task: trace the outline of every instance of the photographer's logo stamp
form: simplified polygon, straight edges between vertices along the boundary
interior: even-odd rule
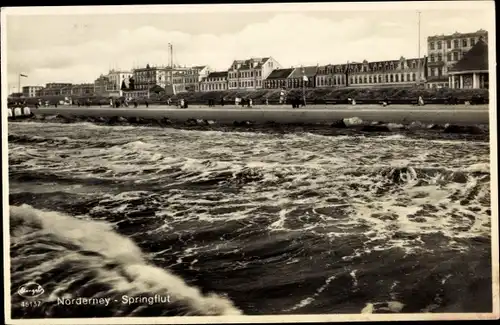
[[[34,282],[30,282],[18,287],[20,288],[16,291],[21,297],[26,298],[34,298],[38,297],[44,293],[45,292],[42,286]]]

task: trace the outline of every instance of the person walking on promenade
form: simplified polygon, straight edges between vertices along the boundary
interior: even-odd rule
[[[268,98],[266,98],[265,103],[266,106],[270,105],[269,104]]]
[[[225,103],[224,101],[224,97],[221,97],[220,101],[220,105],[223,107]]]
[[[147,100],[146,99],[145,104],[146,108],[150,107],[149,106],[149,104]]]
[[[138,107],[138,103],[135,99],[134,101],[134,108],[137,108]]]
[[[424,106],[424,101],[421,95],[420,97],[419,95],[418,100],[418,106]]]

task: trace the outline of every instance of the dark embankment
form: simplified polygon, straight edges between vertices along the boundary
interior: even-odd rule
[[[489,93],[487,89],[431,89],[409,88],[381,87],[379,88],[320,88],[306,89],[305,93],[307,104],[347,104],[349,98],[354,98],[358,104],[377,104],[383,101],[387,101],[391,104],[416,104],[420,95],[427,104],[444,104],[448,105],[463,104],[468,101],[472,104],[487,104],[489,100]],[[190,92],[177,94],[173,96],[162,93],[151,93],[149,98],[138,98],[137,102],[141,105],[145,103],[166,105],[169,98],[176,104],[180,99],[185,99],[192,105],[207,105],[209,99],[214,99],[216,105],[220,106],[220,99],[223,98],[227,104],[234,104],[235,97],[252,99],[254,104],[264,104],[267,100],[268,104],[278,104],[280,96],[281,89],[261,89],[256,91],[240,90],[234,90],[207,92]],[[91,105],[109,105],[109,96],[64,96],[47,96],[32,98],[21,98],[30,106],[34,106],[40,98],[43,102],[48,101],[51,106],[70,97],[74,103],[78,101],[82,103],[89,101]],[[302,96],[302,89],[290,89],[287,94],[288,101],[297,96]],[[14,106],[19,99],[9,99],[9,106]]]

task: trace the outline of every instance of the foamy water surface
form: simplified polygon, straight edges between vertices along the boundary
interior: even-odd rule
[[[99,126],[88,123],[16,123],[9,126],[9,144],[13,302],[19,301],[16,288],[30,280],[44,286],[46,302],[43,308],[33,309],[13,308],[13,317],[138,316],[185,315],[395,312],[491,312],[490,230],[491,226],[489,154],[489,142],[437,138],[433,140],[398,135],[378,136],[323,136],[305,133],[285,134],[179,130],[153,127]],[[104,296],[118,300],[124,295],[170,295],[174,301],[168,305],[126,305],[115,302],[108,306],[79,306],[72,310],[56,305],[57,297]]]

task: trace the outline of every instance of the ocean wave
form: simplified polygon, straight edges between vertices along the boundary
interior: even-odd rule
[[[36,315],[44,317],[71,315],[84,311],[85,306],[62,306],[57,303],[58,299],[95,298],[109,297],[111,301],[108,306],[101,305],[93,306],[93,312],[111,316],[136,316],[147,315],[151,310],[162,315],[237,315],[241,313],[228,298],[213,294],[203,295],[199,289],[188,285],[179,277],[166,270],[158,268],[148,263],[141,251],[131,240],[116,233],[109,224],[102,222],[68,216],[60,213],[40,211],[27,205],[10,207],[12,285],[11,290],[12,306],[19,306],[22,299],[17,293],[18,288],[27,282],[36,282],[45,289],[43,307],[37,310]],[[123,304],[123,297],[154,297],[154,295],[168,297],[169,302],[159,305],[137,304]],[[13,307],[13,317],[23,317],[25,312],[21,307]]]

